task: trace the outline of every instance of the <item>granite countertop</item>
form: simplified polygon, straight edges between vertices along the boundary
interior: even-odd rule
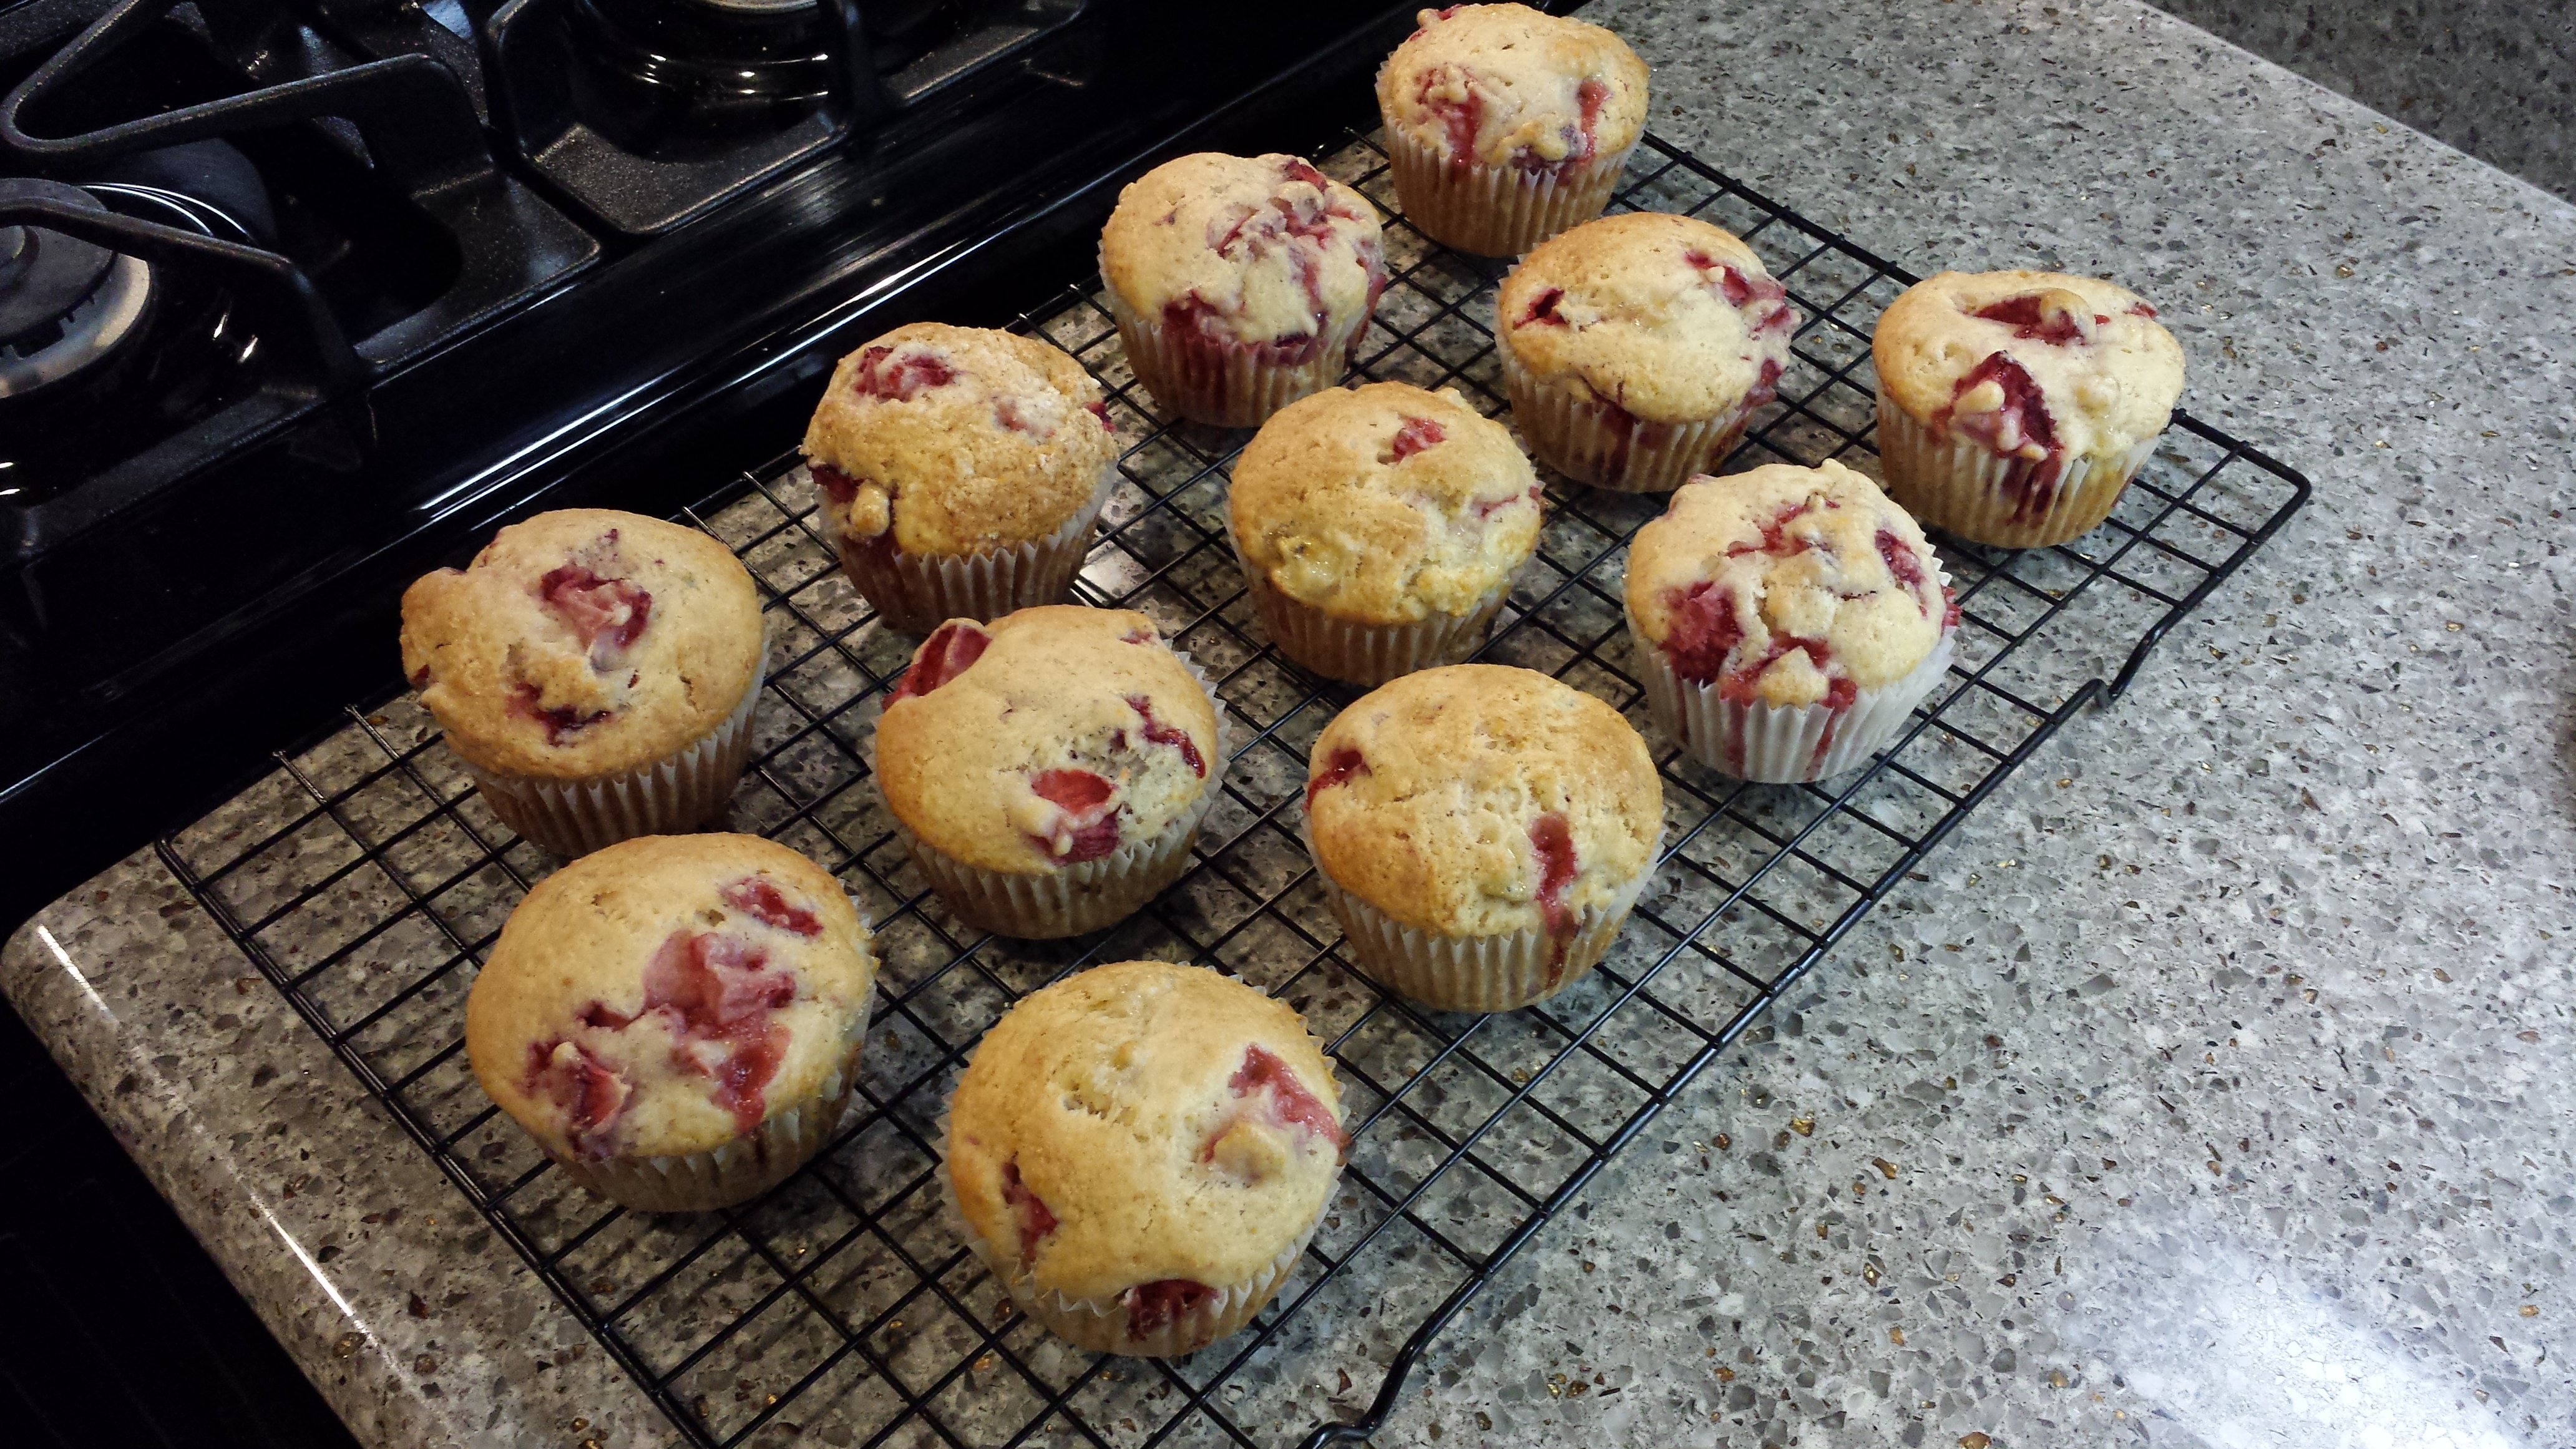
[[[1745,7],[1607,0],[1591,9],[1656,66],[1657,129],[1802,213],[1918,270],[2037,265],[2119,276],[2157,300],[2193,360],[2186,406],[2310,475],[2316,501],[2152,659],[2127,699],[2072,723],[1541,1237],[1434,1347],[1381,1442],[1768,1444],[2564,1445],[2576,1441],[2576,1383],[2565,1366],[2576,1087],[2561,1067],[2576,1041],[2568,582],[2560,492],[2576,341],[2576,209],[2136,3],[1920,1]],[[361,1438],[372,1443],[661,1443],[670,1429],[145,851],[43,912],[0,956],[0,985]]]

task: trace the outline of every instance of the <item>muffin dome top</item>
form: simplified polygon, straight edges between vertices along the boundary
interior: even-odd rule
[[[723,544],[693,529],[621,511],[585,509],[545,513],[502,529],[465,569],[442,568],[415,581],[402,598],[402,667],[458,753],[477,767],[531,777],[579,777],[622,772],[667,756],[714,729],[740,705],[764,654],[762,617],[751,575]]]
[[[875,770],[890,810],[924,842],[969,865],[1016,874],[1035,874],[1107,856],[1126,843],[1155,838],[1204,795],[1222,762],[1215,710],[1209,694],[1141,613],[1056,604],[1020,610],[988,625],[951,619],[926,639],[880,717],[875,738]]]
[[[1695,422],[1768,401],[1787,360],[1798,317],[1753,250],[1722,228],[1685,216],[1643,212],[1604,217],[1560,234],[1531,251],[1503,283],[1497,295],[1497,333],[1519,366],[1542,381],[1562,383],[1649,422]]]
[[[1873,338],[1873,361],[1883,391],[1909,414],[1934,428],[1973,436],[1999,453],[2039,461],[2053,457],[2115,457],[2164,430],[2183,385],[2184,358],[2179,343],[2138,295],[2105,280],[2054,273],[2012,270],[1977,274],[1945,272],[1907,289],[1882,315]]]
[[[1376,84],[1383,116],[1462,167],[1471,163],[1537,172],[1625,151],[1642,133],[1648,102],[1648,67],[1618,36],[1603,27],[1514,4],[1489,4],[1420,11],[1419,27],[1381,66]]]
[[[1249,986],[1201,967],[1135,960],[1089,969],[1023,998],[980,1042],[952,1098],[946,1163],[962,1214],[973,1231],[1044,1289],[1090,1300],[1129,1295],[1131,1313],[1152,1313],[1156,1304],[1131,1290],[1229,1287],[1253,1279],[1317,1220],[1328,1199],[1346,1139],[1333,1073],[1295,1010]]]
[[[1935,555],[1915,521],[1864,475],[1830,461],[1812,469],[1777,463],[1720,478],[1698,478],[1676,491],[1666,512],[1643,527],[1632,542],[1625,585],[1626,608],[1647,645],[1664,650],[1684,680],[1719,686],[1729,699],[1782,706],[1851,699],[1854,689],[1888,686],[1925,660],[1955,616]]]
[[[707,1152],[755,1131],[772,1112],[829,1091],[856,1054],[875,970],[867,931],[835,878],[793,850],[754,836],[713,834],[630,839],[576,860],[537,884],[513,911],[468,996],[465,1042],[473,1072],[489,1096],[558,1157],[657,1156]]]
[[[1319,861],[1335,882],[1405,925],[1456,935],[1494,935],[1536,928],[1569,935],[1575,912],[1607,904],[1649,867],[1662,824],[1662,789],[1649,750],[1635,729],[1608,704],[1536,671],[1508,666],[1469,664],[1427,669],[1396,680],[1355,701],[1326,727],[1311,750],[1307,793],[1308,825]]]
[[[1232,473],[1229,504],[1233,531],[1246,559],[1287,596],[1340,617],[1374,623],[1410,622],[1433,612],[1464,616],[1489,596],[1534,552],[1542,518],[1537,476],[1503,424],[1482,416],[1452,389],[1434,393],[1402,383],[1377,383],[1309,395],[1272,416],[1242,453]]]
[[[1251,158],[1201,152],[1167,162],[1125,187],[1101,237],[1103,279],[1134,311],[1213,340],[1269,347],[1285,362],[1308,360],[1327,335],[1354,325],[1371,311],[1386,281],[1379,220],[1370,201],[1298,157],[1274,154]]]
[[[1001,331],[918,322],[896,328],[840,360],[802,442],[833,525],[857,539],[885,538],[908,554],[963,554],[1015,545],[1053,534],[1091,498],[1119,451],[1101,388],[1076,359],[1041,340]]]

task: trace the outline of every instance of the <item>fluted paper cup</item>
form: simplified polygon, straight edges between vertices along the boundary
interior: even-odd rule
[[[721,817],[747,764],[752,742],[752,724],[765,676],[766,640],[741,703],[714,729],[674,753],[640,767],[604,776],[550,779],[486,769],[460,757],[494,815],[519,835],[556,854],[574,858],[633,837],[691,832]]]
[[[1255,345],[1242,343],[1213,344],[1194,331],[1166,327],[1162,320],[1137,311],[1111,285],[1105,292],[1131,369],[1159,405],[1186,419],[1223,427],[1256,427],[1287,404],[1337,385],[1348,370],[1352,348],[1368,326],[1373,306],[1353,323],[1325,335],[1311,358],[1302,362],[1265,361]]]
[[[987,623],[1022,608],[1064,602],[1092,544],[1095,523],[1121,478],[1114,460],[1085,504],[1046,538],[963,555],[915,554],[896,548],[878,550],[835,528],[834,542],[844,573],[890,627],[911,635],[926,635],[948,618],[968,618]]]
[[[2113,457],[2069,457],[2051,493],[2037,497],[2032,478],[2040,465],[2024,458],[2002,456],[1973,438],[1938,431],[1914,419],[1882,391],[1878,393],[1876,442],[1889,495],[1923,524],[1980,543],[2017,550],[2065,543],[2094,529],[2113,511],[2123,490],[2153,454],[2160,433]]]
[[[785,1108],[771,1111],[754,1133],[707,1152],[673,1156],[618,1155],[596,1160],[555,1158],[558,1168],[573,1182],[624,1207],[651,1212],[706,1211],[747,1202],[783,1182],[826,1146],[839,1126],[854,1087],[875,987],[871,980],[869,997],[861,1002],[846,1031],[842,1063],[813,1094]]]
[[[1509,1011],[1552,997],[1584,976],[1608,953],[1662,854],[1660,827],[1646,867],[1609,902],[1576,912],[1575,928],[1559,954],[1556,941],[1542,926],[1489,936],[1457,936],[1405,925],[1333,880],[1307,832],[1306,841],[1330,906],[1360,967],[1380,984],[1416,1002],[1439,1010],[1489,1013]]]
[[[958,919],[977,929],[1020,939],[1056,939],[1101,929],[1134,914],[1187,870],[1196,831],[1220,797],[1230,757],[1225,747],[1226,706],[1205,674],[1183,650],[1172,651],[1206,691],[1215,711],[1215,756],[1198,798],[1151,839],[1127,842],[1105,857],[1027,874],[990,869],[964,862],[919,837],[898,818],[896,826],[923,878]]]
[[[1850,707],[1837,712],[1823,702],[1802,706],[1749,705],[1723,698],[1718,686],[1682,679],[1665,650],[1647,641],[1630,615],[1629,625],[1654,725],[1695,760],[1731,777],[1759,783],[1800,783],[1827,779],[1866,764],[1881,747],[1901,733],[1912,713],[1940,684],[1955,653],[1955,628],[1945,627],[1933,649],[1915,668],[1886,687],[1858,690]]]
[[[1326,677],[1372,687],[1418,670],[1461,662],[1483,643],[1511,591],[1509,578],[1464,616],[1432,612],[1419,621],[1378,624],[1343,619],[1293,598],[1272,585],[1265,572],[1240,556],[1252,600],[1265,632],[1284,654],[1305,668]]]
[[[1536,458],[1573,480],[1613,491],[1668,492],[1699,474],[1713,474],[1740,442],[1754,408],[1740,404],[1718,417],[1685,423],[1664,423],[1631,418],[1622,426],[1617,411],[1562,384],[1538,379],[1521,366],[1506,337],[1498,348],[1514,419]]]
[[[1453,167],[1438,147],[1421,140],[1389,119],[1383,136],[1403,218],[1435,240],[1456,250],[1489,257],[1517,257],[1554,235],[1598,217],[1607,206],[1633,146],[1564,168],[1535,173],[1513,166],[1492,166],[1477,162]]]

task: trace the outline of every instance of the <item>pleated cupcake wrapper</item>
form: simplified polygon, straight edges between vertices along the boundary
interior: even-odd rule
[[[1473,163],[1453,170],[1439,147],[1423,141],[1390,120],[1383,134],[1399,202],[1406,220],[1434,239],[1457,250],[1490,257],[1517,257],[1557,234],[1598,217],[1606,207],[1634,145],[1566,169],[1565,174],[1528,172],[1516,167]]]
[[[939,1175],[949,1213],[971,1249],[1021,1312],[1082,1350],[1127,1356],[1165,1358],[1193,1353],[1245,1327],[1290,1276],[1315,1232],[1332,1197],[1329,1190],[1319,1203],[1314,1216],[1289,1245],[1247,1281],[1214,1286],[1214,1295],[1145,1337],[1132,1336],[1123,1293],[1103,1298],[1079,1297],[1040,1287],[1022,1265],[973,1229],[958,1201],[951,1174],[944,1164]]]
[[[1561,959],[1555,955],[1555,939],[1541,927],[1488,936],[1452,935],[1403,924],[1335,881],[1315,851],[1310,830],[1300,826],[1328,900],[1354,958],[1375,981],[1413,1001],[1439,1010],[1494,1013],[1517,1009],[1552,997],[1583,977],[1608,953],[1653,871],[1650,863],[1608,903],[1580,910]],[[1662,831],[1659,827],[1649,863],[1661,855]]]
[[[2063,544],[2094,529],[2113,511],[2123,490],[2153,454],[2159,435],[2148,437],[2118,456],[2067,458],[2047,507],[2035,510],[2028,507],[2029,480],[2039,465],[2027,459],[2002,456],[1974,439],[1940,432],[1916,420],[1882,391],[1878,396],[1876,441],[1889,494],[1924,524],[1979,543],[2017,549]]]
[[[554,780],[485,769],[459,756],[494,814],[519,835],[560,856],[577,857],[633,837],[690,832],[721,816],[747,764],[753,740],[752,724],[764,681],[768,650],[766,640],[741,703],[714,729],[674,753],[639,767],[607,776]]]
[[[898,548],[883,556],[855,546],[849,537],[836,533],[834,542],[844,573],[890,627],[912,635],[927,635],[949,618],[969,618],[988,623],[1018,609],[1064,601],[1091,547],[1094,525],[1121,478],[1114,460],[1085,504],[1046,538],[964,555],[911,554]]]
[[[1800,783],[1827,779],[1868,763],[1880,747],[1902,732],[1913,710],[1939,686],[1955,653],[1955,628],[1944,628],[1934,648],[1915,668],[1886,687],[1858,690],[1852,705],[1839,713],[1822,702],[1800,706],[1750,705],[1722,698],[1719,687],[1682,679],[1665,650],[1647,641],[1631,615],[1629,619],[1653,724],[1695,760],[1728,776],[1758,783]]]
[[[1483,642],[1510,592],[1509,578],[1464,616],[1432,612],[1420,621],[1377,624],[1342,619],[1288,595],[1271,584],[1265,572],[1243,558],[1238,544],[1237,555],[1263,628],[1281,651],[1302,666],[1325,677],[1373,687],[1418,670],[1461,662]]]
[[[1215,711],[1215,756],[1198,798],[1152,839],[1125,843],[1108,856],[1037,874],[1020,874],[971,865],[924,841],[899,819],[895,823],[917,869],[950,911],[969,926],[1008,937],[1037,940],[1079,935],[1116,923],[1142,907],[1187,870],[1196,831],[1220,796],[1230,757],[1225,747],[1227,708],[1203,670],[1183,650],[1172,651],[1206,693]],[[874,773],[874,738],[870,738],[868,765]]]
[[[770,1111],[756,1132],[708,1151],[683,1155],[617,1155],[598,1160],[555,1158],[558,1167],[572,1182],[625,1207],[650,1212],[706,1211],[747,1202],[776,1186],[817,1155],[838,1129],[857,1079],[857,1067],[869,1021],[875,984],[872,978],[868,995],[862,998],[846,1032],[843,1062],[813,1094],[784,1109]]]
[[[1233,344],[1213,350],[1203,341],[1195,343],[1132,308],[1113,286],[1107,288],[1108,302],[1132,371],[1160,406],[1187,419],[1223,427],[1256,427],[1289,403],[1336,386],[1348,369],[1351,349],[1368,324],[1369,316],[1327,334],[1312,360],[1296,364],[1262,361],[1252,344]]]
[[[1536,378],[1520,366],[1507,337],[1498,348],[1515,421],[1537,458],[1573,480],[1613,491],[1664,492],[1680,487],[1696,474],[1713,473],[1739,442],[1753,410],[1740,404],[1719,417],[1690,423],[1657,423],[1636,419],[1624,444],[1605,406],[1565,385]]]

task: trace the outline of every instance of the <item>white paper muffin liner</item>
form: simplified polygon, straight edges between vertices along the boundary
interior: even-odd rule
[[[1719,417],[1688,423],[1633,422],[1629,437],[1622,441],[1605,405],[1577,393],[1569,386],[1536,378],[1521,366],[1506,336],[1498,348],[1514,418],[1536,458],[1575,481],[1614,491],[1665,492],[1679,487],[1695,475],[1713,473],[1740,441],[1753,410],[1741,403]]]
[[[1293,364],[1262,361],[1252,344],[1232,344],[1211,357],[1208,345],[1177,336],[1159,320],[1134,310],[1113,284],[1104,290],[1134,376],[1162,407],[1189,420],[1224,427],[1256,427],[1287,404],[1337,385],[1348,369],[1352,347],[1368,326],[1374,307],[1326,336],[1310,361]]]
[[[845,575],[890,628],[912,635],[926,635],[947,619],[960,617],[988,623],[1021,608],[1063,602],[1091,547],[1095,523],[1122,476],[1113,459],[1090,498],[1053,533],[1042,539],[963,555],[913,554],[897,548],[881,553],[857,545],[857,541],[835,528],[833,542]]]
[[[1517,257],[1552,236],[1598,217],[1604,211],[1634,145],[1557,172],[1532,173],[1517,167],[1473,163],[1453,170],[1441,151],[1388,118],[1383,137],[1403,217],[1432,238],[1456,250],[1490,257]]]
[[[1196,832],[1221,795],[1230,756],[1225,745],[1227,707],[1207,677],[1184,650],[1172,651],[1207,694],[1215,713],[1215,751],[1199,797],[1151,839],[1127,842],[1107,856],[1036,874],[1005,872],[966,863],[922,839],[898,818],[895,825],[925,881],[959,920],[974,928],[1017,939],[1053,939],[1082,934],[1117,923],[1141,908],[1187,870]],[[868,764],[874,774],[874,745],[871,739]]]
[[[1661,825],[1644,867],[1610,902],[1580,910],[1561,958],[1544,926],[1491,936],[1458,936],[1404,925],[1334,880],[1314,846],[1310,828],[1300,827],[1330,905],[1356,961],[1376,982],[1418,1003],[1438,1010],[1493,1013],[1517,1009],[1554,996],[1583,977],[1608,953],[1661,856]]]
[[[1915,668],[1885,688],[1858,690],[1851,706],[1838,713],[1822,702],[1803,706],[1749,705],[1724,699],[1717,686],[1682,679],[1666,651],[1647,640],[1630,614],[1628,620],[1654,725],[1693,759],[1724,774],[1756,783],[1800,783],[1827,779],[1867,763],[1881,746],[1902,732],[1913,710],[1939,686],[1955,653],[1955,627],[1944,627],[1933,649]]]
[[[778,1185],[816,1155],[838,1130],[857,1079],[857,1067],[870,1017],[875,987],[873,977],[846,1030],[843,1063],[809,1096],[784,1109],[770,1111],[756,1132],[711,1150],[682,1156],[618,1155],[596,1160],[554,1158],[558,1167],[573,1183],[625,1207],[650,1212],[706,1211],[746,1202]]]
[[[1139,1357],[1169,1358],[1190,1354],[1243,1328],[1289,1277],[1317,1229],[1337,1187],[1339,1172],[1309,1221],[1292,1242],[1250,1279],[1228,1285],[1209,1285],[1215,1294],[1149,1336],[1132,1336],[1124,1293],[1104,1298],[1083,1298],[1040,1288],[1020,1264],[974,1230],[959,1205],[951,1173],[944,1161],[939,1175],[949,1214],[972,1250],[1021,1312],[1076,1346],[1089,1351]]]
[[[560,856],[577,857],[632,837],[692,832],[721,816],[746,766],[754,737],[751,726],[764,682],[768,648],[766,639],[741,703],[710,732],[662,759],[612,775],[556,780],[486,769],[459,757],[495,815],[519,835]]]
[[[2089,532],[2109,516],[2126,486],[2153,454],[2160,434],[2146,438],[2115,458],[2069,457],[2064,464],[2053,496],[2044,510],[2028,508],[2029,480],[2038,463],[2001,455],[1972,438],[1941,433],[1916,420],[1881,390],[1878,395],[1876,441],[1889,495],[1924,524],[1976,542],[2013,549],[2059,545]]]
[[[1237,556],[1263,629],[1285,655],[1309,670],[1328,678],[1373,687],[1418,670],[1461,662],[1484,642],[1511,589],[1510,576],[1464,616],[1432,612],[1420,621],[1378,624],[1343,619],[1296,599],[1273,586],[1264,571],[1243,558],[1238,545]]]

